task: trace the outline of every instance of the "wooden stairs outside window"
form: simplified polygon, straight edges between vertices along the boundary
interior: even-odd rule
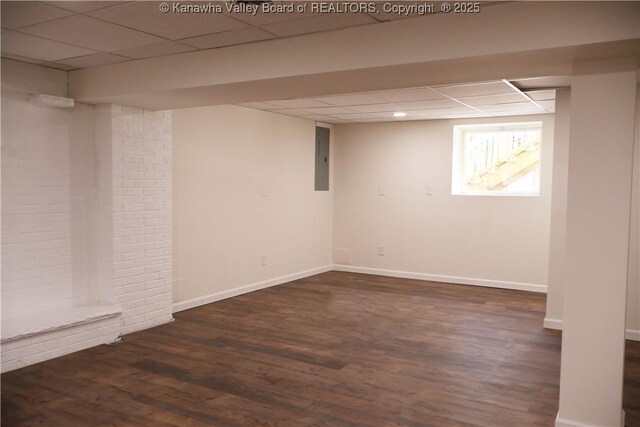
[[[499,191],[538,168],[540,161],[540,137],[528,140],[525,138],[500,144],[485,142],[475,145],[470,151],[467,159],[472,167],[471,173],[467,175],[465,190],[484,192],[493,191]]]

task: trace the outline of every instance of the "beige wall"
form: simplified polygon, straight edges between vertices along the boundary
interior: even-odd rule
[[[207,302],[212,295],[222,295],[238,288],[284,276],[325,266],[331,263],[333,192],[314,192],[315,122],[235,106],[217,106],[173,111],[174,165],[174,301],[183,303],[191,301]],[[261,266],[261,255],[267,255],[267,265]],[[267,197],[262,196],[263,186]]]
[[[547,318],[560,321],[550,327],[562,327],[562,282],[552,282],[563,270],[564,260],[554,263],[564,251],[564,243],[552,237],[564,233],[567,219],[559,218],[554,231],[550,198],[552,170],[565,173],[565,192],[554,190],[566,202],[566,154],[552,162],[559,131],[568,130],[568,119],[561,108],[555,116],[500,118],[492,121],[544,120],[543,175],[541,197],[479,197],[450,195],[452,125],[485,122],[489,120],[437,121],[342,125],[332,130],[332,156],[336,177],[335,212],[331,193],[313,192],[313,122],[236,107],[209,107],[174,111],[175,152],[174,157],[175,301],[187,301],[338,262],[361,267],[473,279],[501,285],[526,284],[549,286]],[[633,332],[640,329],[639,261],[637,237],[631,239],[627,315],[627,328]],[[634,188],[632,236],[638,236],[638,203],[640,185]],[[268,265],[260,267],[260,256],[266,252]],[[376,255],[379,245],[385,246],[385,256]],[[424,195],[426,186],[431,185],[433,196]],[[385,196],[378,195],[379,185],[385,186]],[[268,197],[260,196],[264,181]]]
[[[503,285],[521,284],[538,285],[538,291],[546,288],[549,244],[549,221],[554,122],[552,115],[470,120],[451,120],[349,125],[336,126],[334,238],[335,260],[354,266],[476,280],[489,284],[499,282]],[[492,122],[527,121],[543,120],[543,132],[541,195],[537,197],[473,196],[451,196],[451,172],[453,125]],[[433,195],[425,195],[425,186],[431,186]],[[377,255],[380,244],[385,250],[385,256]],[[385,196],[379,195],[379,186],[384,186]]]

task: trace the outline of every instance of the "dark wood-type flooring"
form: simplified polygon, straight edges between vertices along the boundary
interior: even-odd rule
[[[176,314],[176,322],[126,336],[120,345],[97,347],[2,375],[2,426],[328,426],[488,426],[495,427],[552,426],[557,412],[561,334],[541,328],[546,297],[541,294],[344,273],[330,272]],[[640,426],[640,343],[627,341],[625,404],[628,426]]]

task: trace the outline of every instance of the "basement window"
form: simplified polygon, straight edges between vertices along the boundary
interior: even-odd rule
[[[526,122],[522,123],[512,123],[454,126],[452,195],[497,195],[520,196],[535,196],[540,194],[541,122]]]

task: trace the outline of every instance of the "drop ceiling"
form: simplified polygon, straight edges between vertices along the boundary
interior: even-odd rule
[[[227,1],[185,2],[167,1],[168,5],[218,4],[223,12],[209,13],[177,13],[171,9],[167,14],[160,11],[160,1],[1,1],[2,15],[2,56],[8,58],[65,70],[86,68],[137,59],[175,54],[311,33],[334,30],[363,25],[380,24],[386,21],[423,16],[417,13],[402,14],[384,13],[381,5],[386,2],[377,1],[380,13],[311,13],[309,7],[306,12],[283,13],[240,13],[227,11]],[[300,4],[292,1],[273,1],[275,5]],[[416,2],[406,1],[395,1],[399,4]]]
[[[226,12],[227,1],[209,2],[178,2],[185,5],[219,4],[223,13],[161,13],[160,1],[2,1],[2,57],[67,70],[92,67],[137,59],[177,54],[194,51],[364,25],[384,25],[385,21],[407,18],[430,19],[415,13],[404,15],[388,13],[258,13],[256,14]],[[565,76],[520,80],[504,80],[453,85],[410,88],[299,99],[273,100],[241,104],[242,106],[329,123],[346,123],[486,117],[554,113],[555,95],[553,88],[569,85]],[[273,1],[276,5],[299,4],[291,1]],[[406,116],[398,118],[392,116],[394,112],[405,112]],[[417,4],[411,1],[395,1],[396,4]],[[483,7],[494,6],[493,2],[483,2]]]
[[[570,86],[570,76],[554,76],[530,79],[490,81],[462,84],[379,91],[312,98],[243,103],[238,105],[251,108],[333,124],[396,121],[491,117],[555,113],[555,88]],[[393,117],[394,112],[406,113],[405,117]]]

